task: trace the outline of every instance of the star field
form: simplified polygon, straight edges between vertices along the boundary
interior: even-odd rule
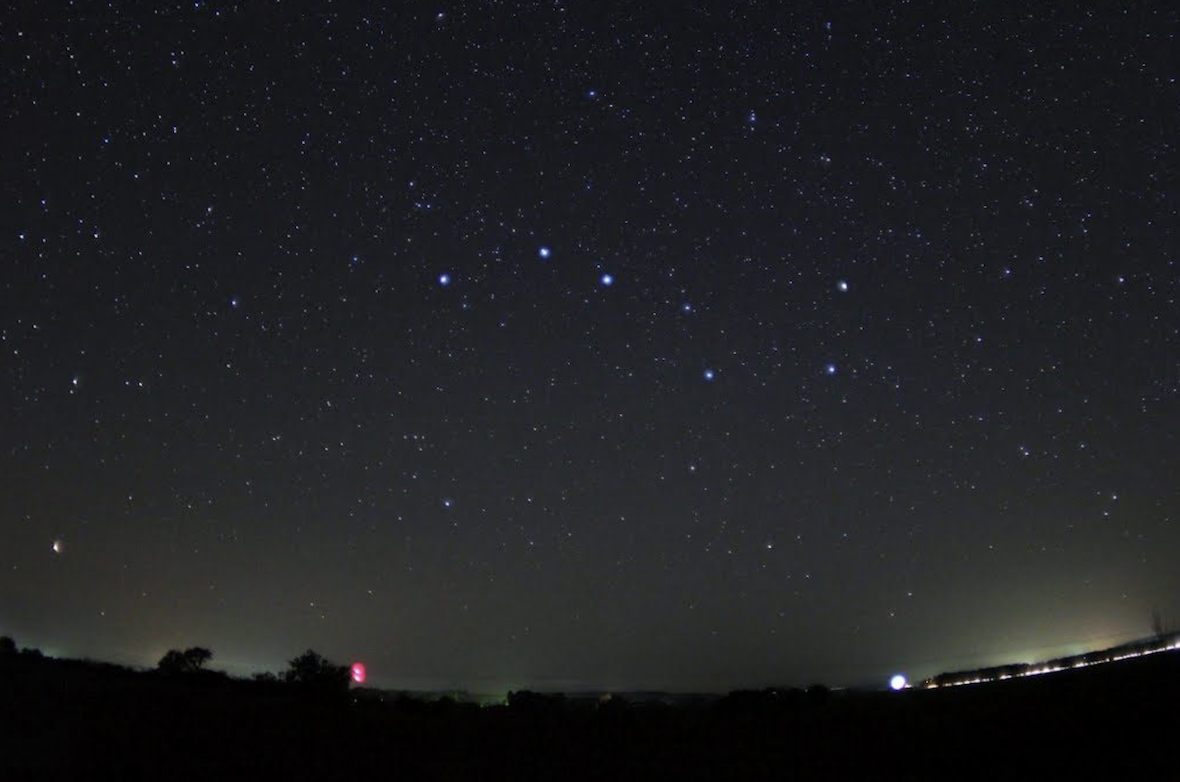
[[[0,35],[5,151],[0,160],[0,631],[49,650],[151,665],[168,648],[202,644],[233,671],[274,669],[308,645],[337,660],[363,659],[378,686],[702,688],[879,681],[1145,636],[1153,607],[1176,614],[1180,541],[1180,268],[1177,264],[1180,12],[1164,3],[1095,8],[977,4],[579,3],[402,3],[385,10],[350,5],[199,2],[148,7],[118,3],[4,9]]]

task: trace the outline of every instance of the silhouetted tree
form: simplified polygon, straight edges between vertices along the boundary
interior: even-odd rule
[[[198,672],[214,656],[210,650],[199,647],[192,647],[183,651],[175,650],[170,650],[162,657],[157,666],[160,672],[170,674],[186,674]]]
[[[193,670],[199,670],[213,657],[213,653],[208,649],[200,647],[193,647],[185,650],[184,655],[186,661]]]
[[[309,648],[305,653],[289,661],[289,668],[284,675],[284,679],[287,683],[320,693],[342,693],[347,692],[350,680],[350,670],[348,666],[335,665]]]
[[[17,654],[17,647],[15,641],[10,637],[4,636],[0,638],[0,656],[11,656]]]

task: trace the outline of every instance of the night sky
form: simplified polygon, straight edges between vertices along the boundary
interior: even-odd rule
[[[740,686],[850,684],[1096,648],[1150,633],[1152,608],[1180,620],[1180,13],[1172,3],[1000,3],[570,2],[239,3],[7,3],[0,20],[0,632],[49,653],[151,665],[168,649],[202,644],[233,673],[278,670],[308,646],[339,662],[366,661],[373,684],[392,687],[733,689]]]

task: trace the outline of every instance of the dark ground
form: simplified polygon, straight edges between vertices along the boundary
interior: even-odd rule
[[[0,779],[448,779],[744,779],[885,778],[896,779],[1037,778],[1180,779],[1174,742],[1180,722],[1180,653],[1172,652],[1088,669],[978,686],[897,693],[767,691],[678,706],[567,701],[543,696],[518,696],[511,706],[481,707],[450,702],[380,701],[373,697],[310,697],[281,684],[234,680],[212,672],[169,677],[99,664],[13,655],[0,659]]]

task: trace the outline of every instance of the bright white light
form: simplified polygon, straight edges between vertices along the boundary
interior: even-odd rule
[[[716,376],[713,369],[709,368],[704,370],[703,375],[705,380],[710,382],[714,380]]]
[[[891,688],[895,691],[899,691],[907,687],[907,681],[905,675],[897,674],[892,677],[889,683]]]
[[[451,281],[451,277],[448,273],[444,273],[439,275],[438,281],[441,286],[448,286]]]
[[[542,259],[548,259],[551,255],[551,251],[549,247],[545,246],[541,246],[538,251],[538,256]]]
[[[52,549],[55,554],[61,554],[64,550],[64,542],[60,539],[53,540]]]
[[[849,284],[846,280],[841,280],[837,282],[837,289],[841,292],[848,292],[849,288]]]
[[[612,285],[614,281],[613,275],[609,274],[603,274],[600,279],[602,285],[608,287]]]

